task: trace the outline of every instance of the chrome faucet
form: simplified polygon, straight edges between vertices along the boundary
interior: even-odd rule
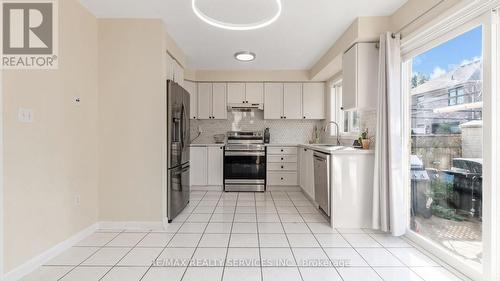
[[[339,138],[340,130],[339,132],[339,127],[338,123],[334,121],[330,121],[325,127],[324,132],[327,132],[329,127],[330,127],[331,124],[335,124],[336,126],[336,137],[337,145],[340,146],[341,146],[341,143]]]

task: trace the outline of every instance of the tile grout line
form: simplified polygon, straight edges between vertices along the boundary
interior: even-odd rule
[[[181,224],[172,237],[159,254],[155,260],[156,261],[161,255],[168,247],[168,246],[173,239],[179,232],[182,227],[186,223],[188,218],[192,213],[192,210],[189,214],[189,215]],[[139,280],[139,281],[143,280],[147,273],[154,267],[152,263],[144,273]],[[202,197],[198,202],[193,210],[197,208],[207,192],[205,192]],[[187,271],[187,266],[186,269]]]
[[[339,230],[339,235],[346,241],[357,254],[365,261],[369,268],[371,268],[375,273],[381,280],[384,280],[382,276],[376,270],[359,252],[347,239],[346,240],[344,236]],[[385,250],[391,254],[393,257],[394,255],[379,243],[382,247],[381,248]],[[402,262],[396,257],[394,257],[404,265],[401,267],[405,267],[407,268],[405,264]],[[377,249],[373,247],[372,247],[365,247],[371,249]],[[361,248],[365,248],[363,247],[358,247]],[[349,233],[345,233],[343,234],[347,234]],[[380,249],[378,246],[377,248]]]
[[[232,231],[236,214],[237,205],[238,205],[239,196],[239,192],[237,193],[236,194],[236,202],[234,207],[233,216],[231,224],[230,232],[229,233],[229,237],[226,250],[226,254],[224,262],[223,270],[221,278],[221,281],[223,281],[226,268],[228,254],[229,252],[230,244],[232,235]],[[223,192],[222,196],[225,194],[224,191]]]
[[[283,222],[276,206],[274,197],[271,191],[271,197],[275,206],[279,220],[283,229],[284,233],[288,243],[289,247],[288,249],[290,250],[294,259],[296,265],[295,267],[297,270],[302,281],[304,281],[302,274],[299,267],[291,244],[288,237],[288,233],[286,231],[284,227]],[[288,194],[284,191],[282,191],[286,196],[287,197],[289,198]],[[293,202],[292,203],[293,205]]]
[[[293,204],[300,216],[304,222],[304,223],[309,230],[311,234],[314,238],[323,252],[326,256],[330,262],[332,267],[334,268],[341,280],[344,280],[343,276],[340,273],[338,269],[330,257],[326,252],[324,248],[319,241],[316,236],[314,232],[313,232],[308,224],[302,215],[302,214],[298,209],[293,200],[292,198],[291,200],[292,204]],[[336,231],[333,227],[334,226],[331,226],[333,230],[334,229]],[[287,195],[288,196],[289,196],[288,192]]]
[[[138,244],[142,242],[146,236],[147,236],[152,232],[150,231],[149,231],[132,247],[131,248],[128,252],[124,255],[108,270],[99,280],[102,280],[113,268],[117,267],[117,266],[132,250],[136,248]],[[122,234],[127,232],[124,231]],[[111,242],[110,240],[109,244]]]
[[[122,232],[117,232],[117,233],[111,240],[106,243],[102,246],[98,246],[94,248],[99,248],[77,265],[75,266],[73,266],[73,268],[58,279],[59,280],[61,280],[69,274],[75,270],[79,267],[86,261],[93,256],[108,244],[115,239],[120,235],[126,231],[124,230],[120,231]],[[107,272],[103,275],[103,276],[107,274]],[[112,232],[115,233],[116,233],[116,232]],[[95,231],[94,233],[96,233]]]
[[[261,277],[261,280],[263,280],[262,255],[261,250],[260,239],[259,224],[257,210],[256,196],[255,192],[253,195],[254,199],[254,204],[255,214],[257,233],[257,237],[259,256],[259,265]]]
[[[208,221],[198,241],[198,242],[188,264],[183,273],[183,274],[179,280],[180,281],[183,279],[186,273],[190,266],[191,262],[196,254],[202,239],[208,226],[209,222]],[[205,197],[209,192],[207,191],[203,197],[200,201],[198,205],[203,201]],[[218,198],[216,206],[217,206],[220,201],[221,197],[222,197],[222,193],[221,193]],[[215,207],[211,214],[209,221],[213,215],[215,211]]]

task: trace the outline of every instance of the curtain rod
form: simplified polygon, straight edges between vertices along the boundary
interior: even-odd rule
[[[417,17],[413,19],[413,20],[406,24],[397,31],[391,34],[392,38],[396,38],[396,34],[398,34],[400,33],[409,26],[417,21],[421,18],[428,14],[431,11],[447,0],[440,0],[440,1],[427,10]]]

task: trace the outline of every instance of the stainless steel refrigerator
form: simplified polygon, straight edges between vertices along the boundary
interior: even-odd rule
[[[190,96],[188,92],[178,84],[170,80],[167,80],[167,169],[167,215],[169,223],[184,209],[189,202],[190,190],[189,178],[190,172],[190,157],[189,153],[190,137]]]

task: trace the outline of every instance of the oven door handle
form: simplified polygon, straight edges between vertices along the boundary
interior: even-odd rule
[[[265,156],[265,152],[252,152],[234,151],[226,151],[225,154],[227,156]]]

